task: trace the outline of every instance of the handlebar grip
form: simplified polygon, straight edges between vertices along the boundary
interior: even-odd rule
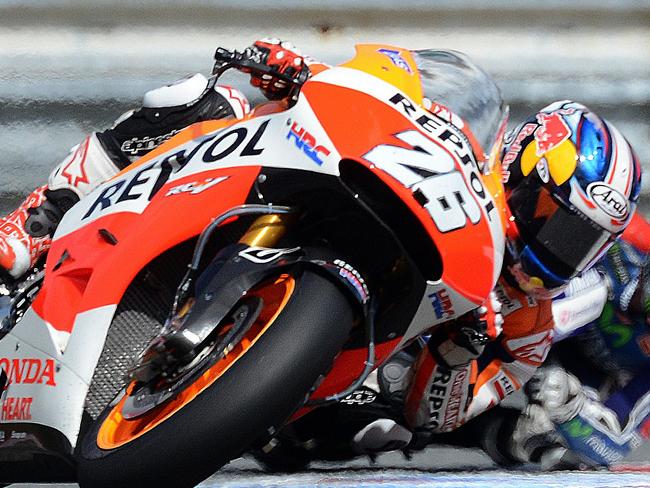
[[[218,47],[214,53],[215,63],[213,73],[217,77],[230,68],[243,69],[250,71],[255,71],[262,74],[269,74],[276,78],[293,85],[301,86],[307,79],[309,75],[309,69],[306,67],[295,77],[280,73],[270,66],[252,57],[250,52],[240,52],[235,50],[231,51],[224,48]]]

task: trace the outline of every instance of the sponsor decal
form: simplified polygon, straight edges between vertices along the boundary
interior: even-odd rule
[[[508,181],[510,177],[510,173],[509,168],[512,163],[517,157],[523,148],[521,144],[523,140],[533,134],[535,130],[538,126],[533,123],[528,123],[522,127],[522,128],[516,135],[514,140],[510,145],[502,161],[502,169],[503,181],[504,183]]]
[[[452,377],[451,371],[438,366],[435,372],[434,379],[430,387],[428,396],[429,412],[429,427],[436,430],[440,425],[441,411],[448,397],[448,386]]]
[[[347,263],[341,260],[335,259],[334,264],[339,267],[339,275],[352,285],[361,299],[363,304],[367,301],[369,296],[369,292],[365,282],[357,270]]]
[[[33,397],[7,397],[2,403],[0,418],[3,421],[23,421],[32,419],[31,410],[31,406],[33,401]]]
[[[203,180],[197,181],[192,182],[177,186],[170,189],[165,196],[169,196],[187,193],[191,195],[195,195],[200,193],[208,189],[229,178],[228,176],[224,177],[212,178],[207,178]]]
[[[510,379],[504,374],[500,374],[496,380],[494,384],[496,391],[501,401],[506,397],[515,392],[515,388]]]
[[[154,149],[181,131],[179,130],[172,130],[171,132],[157,136],[152,137],[148,136],[141,138],[134,137],[134,138],[124,141],[121,146],[121,150],[126,154],[129,154],[133,156],[137,156],[142,155]]]
[[[577,297],[571,301],[570,306],[561,309],[560,313],[556,316],[554,307],[554,313],[555,325],[558,330],[563,333],[567,333],[589,323],[596,317],[594,311],[599,311],[602,307],[602,300],[600,297],[596,299],[589,299],[586,297]]]
[[[467,220],[476,225],[481,219],[480,205],[484,208],[487,218],[492,221],[492,211],[496,209],[489,193],[485,190],[481,177],[481,170],[476,160],[469,142],[461,130],[441,118],[426,111],[415,105],[402,94],[398,93],[389,98],[389,102],[418,125],[424,132],[430,135],[435,142],[416,131],[407,131],[394,136],[411,145],[411,149],[389,145],[380,145],[373,149],[363,157],[375,164],[423,197],[423,206],[428,210],[441,233],[451,231],[467,226]],[[408,167],[430,172],[435,175],[425,178]],[[456,170],[456,163],[460,166],[462,174]]]
[[[378,395],[373,391],[364,389],[365,390],[357,390],[343,398],[340,402],[350,405],[363,405],[371,403],[375,401]]]
[[[300,150],[318,165],[323,165],[323,158],[329,155],[332,152],[324,146],[319,144],[314,136],[296,122],[291,123],[291,120],[288,121],[291,125],[286,137],[287,140],[293,140],[296,147]]]
[[[624,456],[621,452],[617,451],[615,448],[608,446],[605,440],[599,437],[592,436],[586,439],[586,445],[590,447],[597,454],[606,460],[607,462],[612,464],[621,461]]]
[[[572,132],[558,111],[551,113],[539,113],[535,116],[540,126],[534,131],[534,137],[537,144],[536,154],[540,157],[546,153],[559,145],[569,138]]]
[[[457,371],[451,388],[449,401],[448,401],[445,413],[445,420],[442,427],[442,432],[447,432],[453,430],[458,425],[458,421],[463,407],[463,399],[465,395],[466,381],[468,373],[468,368],[464,368],[463,370]]]
[[[494,289],[497,298],[502,305],[501,315],[505,316],[508,315],[519,309],[521,309],[523,306],[519,300],[513,299],[508,295],[505,289],[501,284],[497,284]]]
[[[453,308],[453,305],[446,289],[444,288],[440,290],[433,293],[428,296],[431,301],[432,306],[437,319],[446,318],[451,318],[455,316],[455,312]]]
[[[591,435],[594,431],[593,427],[583,422],[581,418],[577,417],[567,423],[563,425],[564,429],[570,437],[575,438],[585,438]]]
[[[624,257],[624,252],[619,242],[615,242],[611,247],[607,254],[613,264],[613,268],[618,282],[626,284],[630,281],[631,277],[625,264]]]
[[[591,183],[587,188],[587,192],[596,205],[607,214],[615,219],[622,220],[626,219],[629,213],[629,204],[627,199],[624,195],[614,188],[604,183]]]
[[[552,344],[552,332],[545,331],[522,338],[508,340],[504,341],[507,348],[516,359],[527,361],[536,365],[541,365],[547,356]]]
[[[387,56],[395,66],[402,69],[412,75],[412,71],[408,63],[402,56],[400,50],[395,50],[383,48],[376,51],[382,54]]]
[[[61,175],[66,178],[73,187],[79,187],[80,183],[89,184],[89,181],[86,173],[85,166],[90,140],[92,136],[88,136],[85,140],[80,143],[75,150],[70,160],[62,170]]]
[[[141,200],[150,201],[173,175],[180,171],[191,161],[198,160],[207,165],[219,162],[233,154],[241,158],[259,156],[265,148],[257,146],[269,123],[268,119],[256,127],[251,128],[240,126],[220,131],[197,142],[188,148],[165,158],[154,161],[128,173],[126,178],[114,182],[104,187],[100,194],[92,203],[82,219],[83,220],[111,208],[120,203]]]
[[[54,387],[56,386],[56,367],[53,359],[48,359],[24,358],[18,359],[0,358],[0,368],[4,370],[8,379],[8,383],[5,389],[12,384],[42,384]]]
[[[599,328],[607,337],[613,348],[618,349],[623,347],[630,342],[634,335],[634,331],[630,324],[621,324],[620,321],[625,321],[626,317],[618,313],[617,312],[612,302],[607,302],[604,306],[598,322]]]
[[[526,295],[526,300],[529,307],[536,307],[538,303],[536,299],[533,297],[529,295]]]
[[[431,105],[428,109],[428,111],[459,128],[463,128],[465,124],[463,120],[458,116],[452,112],[445,106],[441,104],[429,101]]]
[[[544,283],[541,278],[527,274],[523,269],[521,263],[516,263],[511,266],[507,266],[508,271],[517,282],[519,288],[524,291],[526,296],[525,300],[529,307],[533,307],[537,305],[536,297],[540,299],[549,300],[552,298],[550,291],[544,287]]]
[[[278,249],[278,248],[248,247],[238,253],[238,256],[257,264],[264,264],[269,263],[279,258],[284,255],[291,254],[301,249],[299,247]]]

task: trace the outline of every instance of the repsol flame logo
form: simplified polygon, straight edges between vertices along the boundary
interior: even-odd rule
[[[595,204],[607,214],[612,217],[619,220],[623,220],[629,215],[629,204],[627,198],[616,189],[608,185],[601,183],[591,183],[588,188],[588,193]]]

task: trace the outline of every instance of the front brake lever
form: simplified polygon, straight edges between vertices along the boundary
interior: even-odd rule
[[[296,103],[300,89],[310,76],[310,71],[306,64],[299,74],[294,77],[278,72],[273,68],[263,63],[260,58],[248,50],[241,52],[235,50],[231,51],[224,48],[218,47],[214,55],[215,63],[212,74],[215,81],[227,70],[233,68],[254,71],[264,74],[268,74],[293,86],[289,94],[289,98],[291,102]]]

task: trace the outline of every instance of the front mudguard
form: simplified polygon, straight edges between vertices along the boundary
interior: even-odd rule
[[[143,355],[141,365],[135,368],[137,380],[146,381],[160,372],[155,370],[162,364],[166,370],[173,370],[190,362],[205,348],[216,328],[220,326],[250,289],[267,279],[285,273],[296,275],[307,269],[325,276],[340,287],[361,315],[365,315],[369,297],[369,291],[363,278],[353,267],[326,249],[309,247],[281,248],[261,248],[238,243],[223,248],[196,279],[194,289],[188,295],[194,300],[190,312],[179,320],[175,311],[168,319],[165,333],[153,341]],[[182,309],[184,304],[178,304],[178,309]],[[153,371],[149,365],[154,365]]]

